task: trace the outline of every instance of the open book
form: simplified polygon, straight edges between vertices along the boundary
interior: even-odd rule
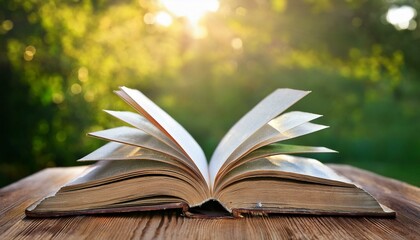
[[[293,214],[391,216],[395,214],[392,210],[378,203],[370,194],[316,160],[297,156],[294,154],[330,152],[335,151],[322,147],[287,145],[279,142],[321,130],[327,127],[310,122],[321,115],[297,111],[284,112],[291,106],[310,92],[290,89],[278,89],[265,98],[243,117],[228,131],[215,150],[209,164],[201,148],[189,133],[176,121],[138,90],[122,87],[115,93],[134,108],[137,112],[111,111],[106,112],[130,125],[91,133],[88,135],[109,141],[111,141],[78,161],[98,161],[82,175],[64,186],[57,193],[30,206],[26,211],[26,216],[41,217],[120,212],[159,210],[180,208],[186,216],[213,217],[239,216],[246,214],[289,213]]]

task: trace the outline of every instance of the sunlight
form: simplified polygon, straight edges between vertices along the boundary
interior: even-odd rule
[[[171,25],[173,20],[172,19],[172,18],[168,13],[164,12],[158,12],[156,15],[154,20],[160,25],[167,27]]]
[[[173,14],[178,17],[185,17],[193,25],[197,26],[201,18],[208,12],[214,12],[218,10],[219,4],[218,0],[203,0],[199,1],[195,0],[184,0],[180,1],[174,0],[161,0],[161,2],[166,9]]]
[[[400,7],[394,6],[390,7],[386,15],[386,20],[390,23],[394,25],[398,30],[405,30],[403,29],[413,30],[416,28],[417,24],[415,20],[413,19],[417,16],[417,12],[413,7],[406,5],[402,6],[398,6]]]

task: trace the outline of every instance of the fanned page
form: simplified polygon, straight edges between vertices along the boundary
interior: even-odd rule
[[[333,185],[337,186],[354,187],[354,184],[348,179],[336,174],[334,171],[317,160],[308,158],[292,156],[291,155],[277,154],[279,155],[270,156],[263,158],[259,158],[253,161],[248,162],[237,167],[228,172],[223,178],[217,188],[215,193],[217,196],[217,191],[236,181],[257,176],[261,176],[263,172],[265,177],[280,177],[284,179],[289,179],[314,183]],[[299,152],[317,150],[312,147],[294,146],[286,147],[285,152],[290,153],[295,150],[289,148],[294,148]]]
[[[182,159],[172,157],[167,154],[163,154],[160,152],[142,147],[138,147],[120,143],[116,142],[109,142],[86,156],[77,161],[95,161],[99,160],[104,161],[112,161],[135,160],[149,160],[161,162],[178,167],[189,173],[193,177],[203,180],[200,172],[196,165],[191,161],[186,161]],[[209,186],[203,181],[202,181],[206,188]]]
[[[305,146],[293,145],[289,145],[277,143],[266,145],[250,152],[250,153],[236,160],[231,162],[231,164],[226,164],[222,167],[218,173],[214,183],[214,189],[222,187],[220,185],[223,180],[227,175],[231,175],[237,169],[244,169],[243,166],[249,166],[250,162],[254,162],[263,159],[282,155],[292,157],[288,154],[320,153],[336,153],[336,151],[323,147]],[[305,175],[304,171],[301,175]],[[301,177],[304,178],[304,176]]]
[[[154,137],[138,129],[129,127],[118,127],[116,128],[108,129],[96,132],[89,133],[88,135],[91,136],[110,141],[119,142],[124,144],[128,144],[133,146],[144,147],[148,149],[163,153],[176,158],[181,159],[186,159],[182,154],[165,144],[160,141]]]
[[[212,185],[218,172],[224,163],[234,152],[240,145],[266,124],[309,93],[309,91],[304,91],[289,89],[277,89],[259,103],[250,111],[239,120],[227,133],[217,147],[211,159],[209,168],[210,172],[210,178]]]
[[[304,127],[308,125],[308,122],[321,116],[321,115],[309,113],[295,111],[287,113],[281,115],[272,120],[259,129],[240,145],[230,156],[225,163],[226,164],[234,160],[239,158],[248,153],[262,146],[270,144],[274,142],[282,141],[297,137],[311,133],[322,129],[326,127],[322,125],[312,124],[312,127]],[[294,129],[293,134],[290,134],[292,129]]]
[[[179,149],[179,148],[173,141],[150,122],[142,116],[138,114],[132,112],[120,111],[115,111],[105,110],[107,113],[133,126],[138,129],[143,131],[153,136],[157,139],[176,150],[181,152],[182,153]]]
[[[189,159],[191,159],[197,166],[209,186],[210,186],[208,166],[203,150],[201,148],[195,140],[182,126],[163,110],[143,94],[139,91],[125,87],[120,87],[121,91],[117,91],[116,93],[147,119],[155,126],[161,130],[164,134],[176,143]]]

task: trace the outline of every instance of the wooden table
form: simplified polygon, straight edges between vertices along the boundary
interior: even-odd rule
[[[10,185],[0,189],[0,239],[47,239],[51,238],[60,239],[105,239],[128,238],[153,239],[157,238],[194,239],[280,239],[284,238],[293,239],[420,239],[420,189],[402,182],[380,176],[369,172],[345,165],[330,165],[338,172],[362,186],[381,202],[397,212],[397,217],[393,219],[357,217],[311,217],[293,216],[247,217],[239,219],[192,219],[178,216],[176,212],[159,212],[137,213],[91,216],[83,216],[45,219],[35,219],[25,218],[24,209],[35,201],[56,190],[63,184],[83,171],[86,167],[56,168],[46,169]]]

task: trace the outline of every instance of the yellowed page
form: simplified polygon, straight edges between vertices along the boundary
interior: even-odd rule
[[[267,124],[259,130],[251,137],[244,142],[241,146],[237,148],[233,154],[235,157],[235,159],[230,161],[226,161],[222,167],[219,170],[214,181],[214,182],[218,182],[218,179],[228,172],[237,162],[241,162],[245,159],[241,159],[248,154],[252,154],[253,151],[261,147],[266,146],[273,143],[290,139],[311,133],[317,131],[321,130],[327,127],[327,126],[310,123],[306,122],[295,127],[289,130],[284,132],[280,132],[276,129],[274,129],[271,125]]]
[[[245,156],[240,159],[241,163],[243,160],[244,162],[252,160],[259,158],[267,157],[275,155],[286,154],[309,153],[337,153],[337,151],[325,147],[315,146],[290,145],[278,143],[274,143],[260,148],[251,152]]]
[[[218,179],[222,178],[226,174],[232,169],[240,165],[241,164],[261,158],[277,155],[284,154],[292,154],[315,153],[337,153],[336,151],[328,148],[315,146],[310,146],[292,145],[277,143],[272,143],[274,144],[267,145],[252,151],[239,159],[228,164],[221,169],[218,173],[215,181],[215,185],[218,181]]]
[[[129,127],[119,127],[115,128],[99,131],[90,133],[87,135],[107,140],[146,148],[157,151],[182,160],[187,161],[186,157],[181,154],[165,144],[161,142],[152,136],[138,129]]]
[[[322,116],[322,115],[305,112],[297,111],[291,111],[293,112],[288,112],[281,115],[268,122],[268,126],[269,125],[276,129],[280,132],[284,132],[300,125],[318,118]]]
[[[230,171],[224,176],[216,187],[219,190],[225,186],[232,183],[232,181],[236,181],[251,177],[263,176],[264,177],[276,177],[292,179],[303,181],[341,186],[354,186],[354,184],[346,178],[337,174],[331,169],[317,160],[309,158],[299,157],[288,155],[276,155],[271,157],[262,158],[239,165]]]
[[[104,111],[113,116],[139,129],[153,136],[162,142],[176,150],[182,154],[184,154],[182,152],[176,144],[156,127],[145,118],[139,114],[127,111],[118,111],[104,110]]]
[[[92,183],[96,185],[99,184],[111,181],[115,181],[119,176],[127,176],[131,172],[138,171],[138,172],[150,170],[159,171],[167,171],[167,169],[178,169],[177,167],[172,165],[161,162],[149,160],[141,161],[126,161],[100,161],[93,165],[90,170],[81,175],[65,185],[66,189],[75,190],[70,187],[78,185],[84,187],[86,187],[82,184],[88,184]]]
[[[124,144],[116,142],[109,142],[104,145],[80,159],[78,161],[82,162],[87,161],[112,160],[129,160],[127,159],[137,160],[146,159],[150,160],[173,159],[169,155],[153,150],[141,147]],[[179,162],[185,163],[185,161],[176,160]]]
[[[144,197],[161,196],[171,196],[178,197],[181,195],[189,203],[197,204],[210,197],[209,190],[204,180],[198,181],[190,175],[179,168],[175,166],[156,161],[135,161],[126,160],[122,161],[100,161],[94,165],[91,169],[81,176],[66,184],[55,196],[60,200],[60,196],[67,196],[67,201],[73,197],[78,197],[81,202],[88,201],[94,204],[104,204],[104,200],[123,202],[134,200]],[[170,192],[162,192],[162,189],[168,189]],[[96,194],[101,191],[103,194]]]
[[[229,156],[247,139],[259,129],[309,93],[309,91],[304,91],[289,89],[278,89],[265,98],[235,124],[223,138],[217,147],[210,161],[210,177],[212,184],[214,181],[217,173]]]
[[[163,110],[138,90],[130,89],[126,87],[120,87],[121,91],[115,92],[159,129],[175,142],[180,148],[197,166],[209,186],[210,186],[208,166],[203,150],[201,148],[195,140],[182,126]]]
[[[197,167],[193,162],[170,157],[169,155],[153,150],[148,149],[115,142],[109,142],[86,156],[77,161],[90,161],[123,160],[153,160],[167,163],[185,169],[198,177],[203,180],[202,176]]]
[[[272,143],[267,140],[275,138],[281,140],[285,140],[304,135],[303,133],[298,135],[290,135],[286,136],[285,134],[287,131],[306,123],[317,118],[321,117],[321,115],[303,112],[295,111],[293,112],[289,112],[281,115],[272,120],[259,129],[241,144],[229,157],[225,162],[223,166],[229,163],[238,159],[245,154],[248,153],[254,149],[270,143]],[[308,131],[304,133],[307,134],[311,133],[313,131]]]
[[[283,141],[298,137],[312,133],[327,128],[328,126],[321,125],[307,122],[284,132],[279,132],[272,128],[268,128],[264,129],[265,131],[256,137],[258,140],[256,146],[252,139],[248,141],[248,139],[244,144],[243,151],[238,154],[238,158],[243,156],[249,153],[254,150],[259,148],[276,142]],[[227,165],[232,163],[236,161],[231,161]]]

